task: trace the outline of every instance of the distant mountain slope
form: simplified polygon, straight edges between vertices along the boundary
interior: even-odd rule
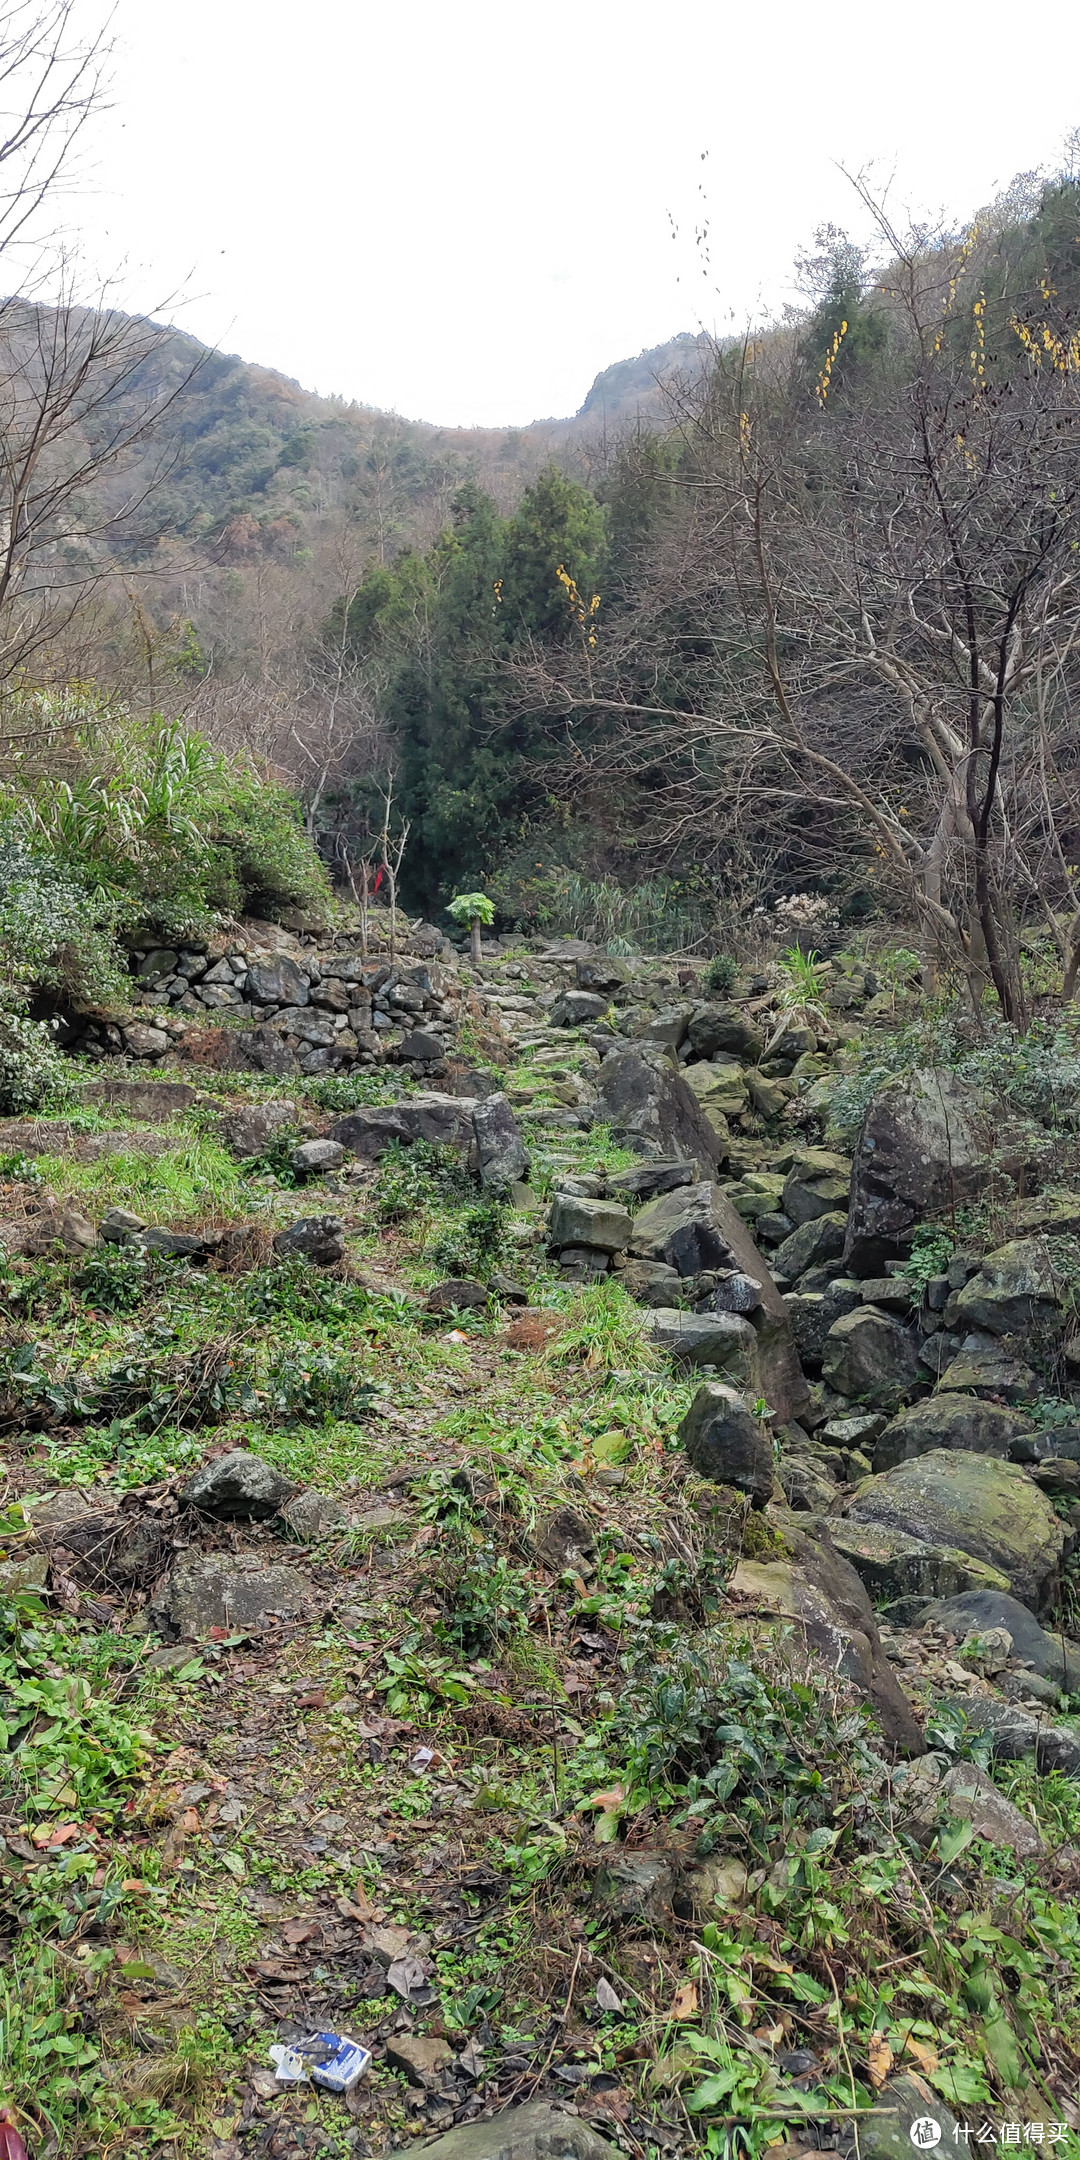
[[[712,345],[711,340],[703,333],[683,332],[664,344],[649,349],[634,357],[616,362],[597,375],[575,419],[610,422],[625,417],[655,417],[663,408],[662,384],[677,375],[699,376]]]

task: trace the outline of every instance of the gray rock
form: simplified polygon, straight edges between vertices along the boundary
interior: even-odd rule
[[[318,1266],[333,1266],[345,1257],[344,1227],[340,1218],[333,1215],[299,1217],[274,1237],[273,1248],[281,1258],[301,1257]]]
[[[228,1112],[222,1119],[222,1134],[229,1152],[239,1160],[250,1160],[263,1154],[276,1134],[293,1123],[296,1115],[295,1104],[279,1101],[260,1105],[252,1105]]]
[[[205,1639],[213,1627],[227,1627],[230,1631],[262,1629],[278,1617],[296,1617],[317,1611],[321,1600],[313,1582],[302,1570],[286,1565],[267,1565],[260,1557],[236,1558],[224,1553],[186,1556],[178,1562],[151,1607],[153,1619],[188,1640]]]
[[[689,1038],[693,1049],[699,1057],[711,1059],[719,1052],[750,1063],[756,1063],[764,1046],[764,1039],[758,1028],[736,1004],[725,1004],[699,1006],[694,1012],[689,1025]]]
[[[798,1227],[825,1215],[847,1211],[851,1166],[844,1158],[829,1150],[813,1148],[802,1150],[796,1155],[783,1186],[782,1209]]]
[[[743,1397],[727,1386],[713,1383],[700,1386],[676,1433],[690,1462],[702,1477],[749,1493],[761,1505],[771,1496],[774,1476],[773,1443],[765,1427],[750,1412]]]
[[[890,1421],[876,1442],[873,1459],[876,1473],[935,1449],[961,1449],[1003,1459],[1009,1456],[1017,1439],[1031,1431],[1031,1421],[1021,1412],[971,1396],[940,1391],[928,1399],[911,1405]]]
[[[138,1121],[154,1122],[181,1114],[192,1107],[198,1099],[196,1089],[185,1083],[146,1080],[128,1081],[106,1079],[82,1088],[80,1100],[85,1103],[122,1109],[126,1115]]]
[[[789,1422],[806,1398],[806,1385],[792,1337],[787,1311],[747,1227],[718,1186],[701,1183],[664,1195],[647,1205],[635,1219],[630,1246],[631,1258],[675,1266],[684,1278],[699,1275],[705,1270],[732,1270],[762,1284],[762,1299],[751,1318],[757,1341],[754,1356],[757,1391],[764,1395],[779,1422]]]
[[[252,1070],[278,1077],[289,1077],[297,1074],[299,1067],[296,1056],[272,1026],[258,1026],[242,1033],[236,1039],[236,1054],[240,1064]]]
[[[473,1112],[477,1106],[475,1098],[429,1093],[419,1094],[400,1104],[362,1109],[349,1113],[332,1124],[330,1137],[342,1144],[347,1151],[369,1161],[377,1161],[393,1141],[407,1145],[421,1139],[432,1144],[453,1146],[466,1153],[474,1143]]]
[[[936,1624],[963,1641],[968,1634],[1003,1627],[1013,1639],[1013,1656],[1066,1693],[1080,1692],[1080,1646],[1041,1627],[1030,1610],[1011,1595],[998,1591],[974,1590],[937,1601],[921,1616],[920,1625]]]
[[[887,1277],[864,1278],[861,1283],[861,1302],[875,1304],[882,1310],[906,1317],[910,1315],[914,1301],[911,1286],[903,1277]]]
[[[828,1444],[854,1449],[868,1449],[884,1428],[886,1421],[884,1413],[868,1413],[827,1419],[820,1429],[820,1438]]]
[[[122,1030],[124,1046],[130,1055],[141,1058],[160,1058],[170,1050],[170,1037],[165,1031],[148,1025],[133,1022]]]
[[[758,1375],[757,1337],[750,1321],[739,1316],[725,1313],[699,1314],[672,1308],[656,1307],[647,1311],[642,1330],[645,1339],[666,1353],[678,1364],[708,1364],[733,1373],[742,1385],[753,1385]]]
[[[485,1309],[489,1301],[489,1292],[482,1284],[466,1279],[449,1279],[433,1287],[425,1299],[426,1310],[437,1315],[448,1312]]]
[[[925,1600],[947,1599],[969,1591],[996,1594],[1007,1591],[1008,1577],[955,1547],[931,1544],[888,1525],[833,1517],[828,1524],[833,1543],[856,1570],[876,1602],[891,1604],[899,1599],[914,1598]]]
[[[772,1257],[773,1272],[792,1283],[811,1268],[839,1259],[844,1247],[846,1219],[840,1212],[830,1212],[804,1223],[775,1248]]]
[[[785,1559],[765,1561],[741,1559],[727,1587],[732,1601],[746,1600],[756,1612],[773,1612],[784,1629],[794,1620],[802,1626],[809,1648],[824,1661],[826,1672],[848,1679],[875,1709],[888,1743],[908,1754],[921,1755],[926,1751],[922,1732],[884,1654],[867,1591],[854,1569],[820,1527],[810,1536],[793,1514],[785,1513],[783,1524]]]
[[[1038,1613],[1055,1597],[1066,1528],[1020,1466],[964,1451],[934,1450],[859,1484],[847,1510],[849,1520],[897,1529],[927,1544],[955,1547],[988,1564],[1007,1579],[1013,1595]]]
[[[317,1138],[302,1143],[293,1150],[290,1160],[293,1171],[300,1176],[316,1175],[337,1170],[343,1164],[345,1151],[341,1143],[327,1138]]]
[[[886,1262],[908,1256],[916,1224],[955,1205],[984,1195],[989,1154],[1001,1175],[1016,1175],[1030,1150],[1003,1127],[999,1112],[970,1084],[949,1071],[926,1070],[889,1084],[870,1105],[855,1149],[845,1259],[852,1273],[862,1276],[882,1274]]]
[[[120,1207],[109,1208],[99,1225],[99,1235],[104,1242],[120,1244],[130,1242],[141,1234],[147,1228],[144,1220],[127,1210]]]
[[[642,1851],[617,1851],[594,1875],[593,1898],[616,1919],[648,1924],[661,1930],[673,1926],[672,1897],[675,1885],[674,1870],[670,1856]]]
[[[505,1093],[497,1091],[474,1103],[472,1117],[481,1183],[489,1187],[505,1187],[524,1178],[530,1166],[530,1157]]]
[[[640,1260],[628,1260],[618,1273],[618,1281],[628,1294],[643,1305],[655,1307],[670,1307],[674,1297],[678,1295],[684,1286],[683,1279],[675,1269],[663,1263]]]
[[[590,1246],[610,1254],[629,1247],[633,1227],[629,1211],[613,1202],[599,1199],[579,1198],[559,1192],[553,1200],[549,1222],[548,1241],[553,1251],[576,1245]]]
[[[628,970],[622,962],[607,955],[598,955],[593,957],[579,959],[575,966],[576,985],[579,990],[610,995],[625,987],[629,979]]]
[[[1042,1386],[1032,1368],[1007,1354],[999,1342],[973,1335],[965,1341],[960,1351],[941,1373],[939,1384],[942,1390],[962,1391],[1015,1403],[1035,1400]]]
[[[685,1065],[682,1075],[684,1082],[700,1103],[705,1114],[717,1130],[716,1112],[724,1119],[741,1115],[748,1103],[748,1089],[742,1066],[731,1059],[720,1062],[702,1061]]]
[[[699,1166],[699,1175],[707,1176],[724,1158],[724,1147],[689,1088],[662,1052],[639,1047],[605,1056],[597,1078],[597,1117],[610,1124],[616,1141],[664,1163],[678,1157]]]
[[[137,976],[140,983],[171,976],[175,973],[179,956],[175,951],[168,949],[155,949],[146,955],[137,968]]]
[[[997,1336],[1030,1331],[1059,1332],[1064,1325],[1064,1284],[1056,1277],[1046,1240],[1036,1237],[1012,1241],[986,1257],[979,1270],[956,1294],[946,1311],[946,1324],[952,1324],[954,1312],[958,1322],[982,1329]]]
[[[262,1520],[273,1516],[296,1491],[295,1482],[254,1454],[242,1449],[235,1450],[201,1467],[182,1487],[179,1497],[181,1504],[224,1520]]]
[[[309,1003],[309,990],[297,964],[286,955],[279,954],[264,962],[249,965],[246,988],[249,1000],[255,1004],[285,1007],[303,1007]]]
[[[619,2160],[618,2148],[600,2136],[582,2117],[566,2113],[548,2103],[534,2100],[507,2109],[487,2119],[461,2124],[425,2145],[425,2160]],[[414,2146],[387,2154],[387,2160],[404,2160],[416,2150]]]
[[[425,1029],[412,1029],[403,1036],[398,1048],[398,1054],[403,1062],[433,1064],[446,1058],[446,1044],[442,1039]]]
[[[139,1241],[147,1250],[156,1253],[164,1258],[177,1258],[202,1259],[220,1240],[220,1233],[210,1238],[201,1235],[175,1232],[161,1227],[154,1226],[144,1230]]]
[[[678,1050],[686,1039],[692,1008],[686,1003],[663,1008],[646,1018],[639,1032],[641,1040]]]
[[[307,1488],[284,1502],[278,1510],[281,1520],[298,1538],[307,1543],[317,1543],[329,1537],[346,1526],[349,1518],[345,1509],[335,1497],[313,1488]]]
[[[669,1163],[656,1161],[611,1174],[606,1181],[608,1194],[613,1196],[625,1194],[629,1197],[646,1198],[671,1191],[695,1182],[694,1164],[682,1161]]]
[[[763,1281],[736,1270],[721,1271],[712,1294],[712,1310],[718,1313],[752,1314],[763,1306]]]
[[[847,1289],[831,1286],[824,1292],[793,1292],[785,1295],[784,1300],[796,1346],[805,1364],[820,1365],[829,1333],[835,1322],[848,1312],[857,1309],[857,1292],[854,1297]]]
[[[1014,1761],[1034,1753],[1039,1774],[1048,1775],[1055,1771],[1074,1778],[1080,1775],[1080,1738],[1067,1726],[1049,1724],[1016,1705],[978,1697],[952,1699],[963,1712],[968,1728],[990,1741],[993,1760]]]
[[[827,1335],[822,1358],[822,1372],[825,1382],[842,1395],[873,1403],[894,1404],[920,1380],[918,1339],[902,1327],[896,1319],[871,1306],[863,1306],[838,1318]]]
[[[1021,1858],[1040,1858],[1046,1850],[1044,1841],[1032,1821],[1001,1794],[986,1773],[973,1764],[963,1763],[952,1768],[942,1781],[940,1790],[953,1819],[971,1822],[976,1835],[995,1846],[1011,1850]]]
[[[913,2125],[928,2118],[939,2126],[940,2140],[935,2149],[941,2156],[952,2155],[961,2150],[957,2119],[949,2107],[921,2077],[910,2074],[889,2078],[875,2101],[873,2109],[859,2120],[859,2150],[862,2160],[911,2160],[914,2153],[924,2147],[911,2134]]]
[[[556,999],[549,1016],[552,1025],[558,1027],[579,1027],[599,1019],[607,1012],[610,1000],[602,994],[575,989],[565,991]]]

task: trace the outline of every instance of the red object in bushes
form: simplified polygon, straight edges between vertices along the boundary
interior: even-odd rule
[[[29,2160],[27,2148],[22,2136],[16,2126],[12,2111],[7,2105],[0,2105],[0,2160]]]

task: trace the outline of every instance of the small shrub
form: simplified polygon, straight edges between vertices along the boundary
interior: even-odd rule
[[[244,1283],[243,1308],[247,1318],[256,1321],[284,1321],[306,1325],[321,1323],[328,1326],[353,1324],[370,1311],[371,1299],[367,1290],[330,1272],[316,1272],[306,1262],[296,1259],[283,1261],[252,1273]]]
[[[395,1223],[441,1202],[464,1199],[475,1192],[475,1183],[457,1151],[450,1147],[418,1141],[407,1147],[394,1141],[383,1156],[375,1181],[375,1202],[377,1218],[384,1223]]]
[[[426,1256],[432,1264],[455,1276],[485,1276],[504,1257],[507,1239],[509,1208],[506,1199],[496,1194],[489,1194],[446,1224],[427,1249]]]
[[[489,1547],[479,1554],[471,1545],[469,1564],[459,1569],[449,1561],[435,1573],[435,1586],[444,1614],[437,1627],[441,1638],[469,1658],[481,1656],[523,1632],[535,1590],[527,1575]]]
[[[265,1373],[261,1391],[267,1396],[267,1417],[283,1424],[325,1424],[340,1419],[356,1420],[366,1413],[376,1396],[377,1388],[360,1378],[354,1359],[302,1345],[286,1347],[275,1357]]]
[[[72,1087],[71,1071],[57,1048],[47,1025],[8,1010],[0,1010],[0,1115],[17,1115],[31,1113],[62,1104]]]
[[[376,1071],[358,1071],[313,1080],[307,1087],[308,1098],[315,1104],[331,1113],[341,1113],[357,1108],[379,1106],[400,1099],[403,1093],[409,1092],[411,1085],[406,1076],[397,1071],[392,1075]]]
[[[118,1314],[136,1310],[156,1284],[157,1270],[152,1266],[151,1256],[144,1247],[133,1244],[105,1245],[95,1250],[80,1269],[76,1281],[88,1304],[99,1310]]]
[[[729,954],[716,954],[709,961],[702,975],[702,986],[709,994],[725,997],[730,996],[738,976],[738,962]]]

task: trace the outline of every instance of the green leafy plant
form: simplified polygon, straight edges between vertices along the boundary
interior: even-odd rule
[[[474,965],[479,966],[482,958],[481,929],[493,925],[495,918],[495,904],[482,892],[471,892],[455,896],[448,905],[447,912],[458,926],[469,928],[471,955]]]
[[[729,954],[716,954],[709,961],[703,972],[701,980],[703,989],[710,994],[726,997],[732,992],[739,974],[738,962]]]

